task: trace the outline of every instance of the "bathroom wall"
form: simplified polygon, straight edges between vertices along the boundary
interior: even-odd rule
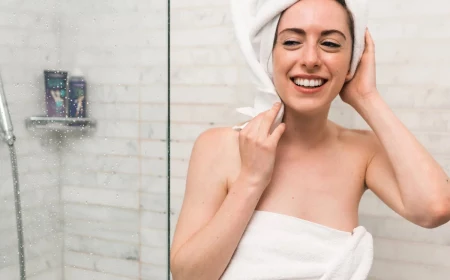
[[[229,0],[212,1],[204,0],[172,0],[171,5],[171,76],[171,118],[172,144],[171,163],[173,167],[171,199],[176,222],[182,200],[188,161],[194,140],[203,131],[211,127],[232,125],[244,119],[233,111],[235,107],[251,105],[252,95],[247,73],[234,40],[229,11]],[[423,6],[423,1],[380,0],[371,2],[369,28],[376,44],[378,88],[384,99],[405,124],[432,153],[445,169],[450,173],[450,150],[446,144],[450,142],[450,104],[449,100],[450,88],[448,64],[450,55],[446,50],[450,22],[447,16],[450,5],[448,1],[432,0]],[[371,193],[367,192],[363,198],[360,209],[361,223],[374,235],[375,259],[370,278],[379,280],[408,279],[448,279],[450,272],[449,258],[450,224],[431,230],[418,227],[400,218]],[[338,98],[333,104],[329,118],[349,128],[368,128],[360,116]]]
[[[450,69],[446,66],[450,60],[450,55],[444,46],[448,43],[450,22],[446,12],[450,7],[450,2],[441,0],[433,0],[424,5],[422,1],[417,0],[404,2],[399,0],[391,1],[372,1],[370,14],[371,18],[369,27],[376,41],[377,73],[379,91],[398,117],[413,133],[417,138],[431,153],[446,171],[450,175],[450,150],[447,145],[450,141],[450,103],[448,98],[450,91],[450,81],[446,78],[450,73]],[[377,279],[448,279],[450,272],[450,263],[447,261],[450,255],[450,223],[435,229],[425,229],[414,225],[401,218],[378,200],[370,191],[364,198],[361,204],[361,221],[375,237],[375,260],[371,275]],[[357,114],[352,123],[353,127],[368,128],[364,121]]]
[[[60,64],[60,57],[58,36],[59,28],[57,11],[59,2],[55,0],[45,0],[40,2],[0,1],[0,69],[15,131],[18,157],[20,192],[22,203],[27,279],[34,280],[62,280],[62,234],[60,221],[61,217],[59,183],[59,173],[60,167],[58,149],[58,137],[39,130],[33,131],[25,129],[25,119],[30,116],[45,114],[43,69],[56,69]],[[0,144],[0,279],[19,280],[19,264],[13,189],[13,185],[8,148],[4,143]]]
[[[152,280],[167,279],[167,224],[168,220],[167,207],[167,74],[168,43],[167,30],[167,1],[152,0],[112,1],[72,1],[66,0],[61,3],[62,24],[61,31],[61,65],[70,72],[77,67],[84,73],[88,84],[88,116],[98,122],[97,130],[84,135],[67,139],[61,155],[62,167],[61,179],[62,199],[64,207],[64,280],[91,279],[133,279]]]

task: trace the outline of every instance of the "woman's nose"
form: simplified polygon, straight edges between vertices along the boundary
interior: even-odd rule
[[[303,51],[301,55],[301,59],[302,67],[304,67],[307,69],[312,69],[320,67],[321,63],[320,56],[316,45],[311,45],[307,44],[303,46]]]

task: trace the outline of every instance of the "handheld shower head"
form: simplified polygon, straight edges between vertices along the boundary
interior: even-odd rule
[[[14,143],[15,139],[13,132],[13,128],[7,104],[6,97],[4,92],[4,88],[2,79],[0,74],[0,136],[3,136],[4,139],[8,145],[12,145]]]

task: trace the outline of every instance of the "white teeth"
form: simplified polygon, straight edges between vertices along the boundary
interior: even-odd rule
[[[299,86],[309,87],[313,87],[320,86],[324,83],[324,80],[322,79],[315,79],[309,80],[307,79],[295,78],[294,81],[295,84]]]

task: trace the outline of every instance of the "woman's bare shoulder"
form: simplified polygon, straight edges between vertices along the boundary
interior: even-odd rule
[[[198,137],[194,146],[194,149],[198,149],[200,154],[209,159],[210,162],[215,162],[215,165],[224,168],[225,175],[229,178],[235,170],[237,165],[240,163],[239,146],[239,132],[230,127],[213,127],[215,128],[210,128],[202,132]]]
[[[222,155],[235,149],[237,143],[238,145],[238,140],[239,132],[235,131],[230,127],[214,127],[206,130],[201,133],[197,138],[196,143],[204,145],[204,149],[214,153],[214,154],[218,154]]]
[[[372,130],[368,129],[351,128],[347,128],[340,126],[338,126],[339,133],[339,137],[343,142],[349,146],[356,148],[370,155],[375,151],[379,144],[378,139],[376,135]]]

